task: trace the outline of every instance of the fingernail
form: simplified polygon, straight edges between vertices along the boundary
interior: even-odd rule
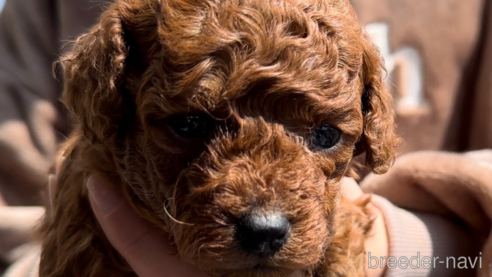
[[[123,198],[121,194],[117,192],[110,188],[110,183],[107,179],[100,175],[93,175],[88,179],[87,184],[90,196],[93,201],[99,209],[101,213],[105,214],[109,214],[118,208],[122,202]]]
[[[59,173],[61,169],[61,167],[65,159],[65,155],[64,157],[63,155],[59,157],[56,162],[56,169],[55,167],[56,173]]]

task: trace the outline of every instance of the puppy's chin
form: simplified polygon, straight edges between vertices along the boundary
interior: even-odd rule
[[[234,241],[232,246],[219,238],[213,241],[210,241],[195,245],[180,241],[176,243],[177,249],[180,257],[188,263],[192,264],[197,267],[208,273],[214,273],[208,275],[215,277],[221,276],[234,277],[249,277],[247,276],[263,277],[311,276],[303,273],[315,271],[314,270],[324,258],[324,253],[330,241],[329,239],[321,239],[329,236],[324,234],[317,240],[311,240],[318,243],[316,246],[309,242],[301,245],[296,245],[298,240],[291,242],[285,246],[285,250],[281,250],[276,254],[271,257],[267,257],[261,258],[238,247],[236,247]]]

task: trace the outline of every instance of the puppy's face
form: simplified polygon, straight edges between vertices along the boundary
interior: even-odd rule
[[[381,84],[381,62],[375,49],[362,34],[348,2],[343,0],[304,0],[194,1],[120,0],[111,6],[91,33],[80,38],[71,54],[62,60],[66,81],[64,101],[79,118],[82,133],[95,145],[107,145],[114,156],[120,176],[127,185],[123,188],[143,217],[172,233],[181,258],[217,275],[258,276],[282,276],[299,269],[310,270],[319,262],[330,242],[332,217],[341,180],[353,155],[365,151],[367,163],[377,172],[384,172],[393,158],[394,136],[390,97]]]

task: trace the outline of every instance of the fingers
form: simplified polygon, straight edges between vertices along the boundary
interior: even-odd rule
[[[184,263],[172,253],[171,247],[167,238],[160,233],[154,231],[152,227],[149,223],[138,216],[130,205],[126,202],[121,194],[111,189],[109,182],[102,176],[97,175],[91,177],[88,181],[87,185],[90,195],[90,200],[94,213],[103,229],[107,237],[114,247],[125,259],[140,277],[174,276],[179,277],[195,277],[206,276],[193,267]]]
[[[352,178],[344,177],[342,180],[341,187],[341,191],[343,196],[348,199],[354,201],[360,197],[363,193],[362,189],[359,186],[356,181]]]
[[[60,154],[56,160],[55,172],[57,175],[60,171],[62,165],[65,159],[65,156],[61,155]]]

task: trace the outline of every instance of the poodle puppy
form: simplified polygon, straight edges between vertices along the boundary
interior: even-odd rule
[[[75,130],[64,147],[64,158],[52,206],[48,211],[42,224],[43,247],[39,276],[136,276],[128,265],[110,245],[91,211],[85,182],[92,173],[104,173],[118,188],[142,218],[150,222],[164,235],[170,235],[180,258],[215,277],[282,277],[295,272],[304,276],[361,276],[365,255],[363,243],[372,223],[366,209],[368,196],[355,203],[339,197],[340,178],[347,175],[352,157],[364,153],[366,164],[376,173],[385,172],[394,160],[396,141],[391,97],[382,82],[383,64],[376,48],[363,33],[348,0],[117,0],[106,9],[96,26],[77,39],[71,52],[60,59],[65,83],[63,101],[75,118]]]

